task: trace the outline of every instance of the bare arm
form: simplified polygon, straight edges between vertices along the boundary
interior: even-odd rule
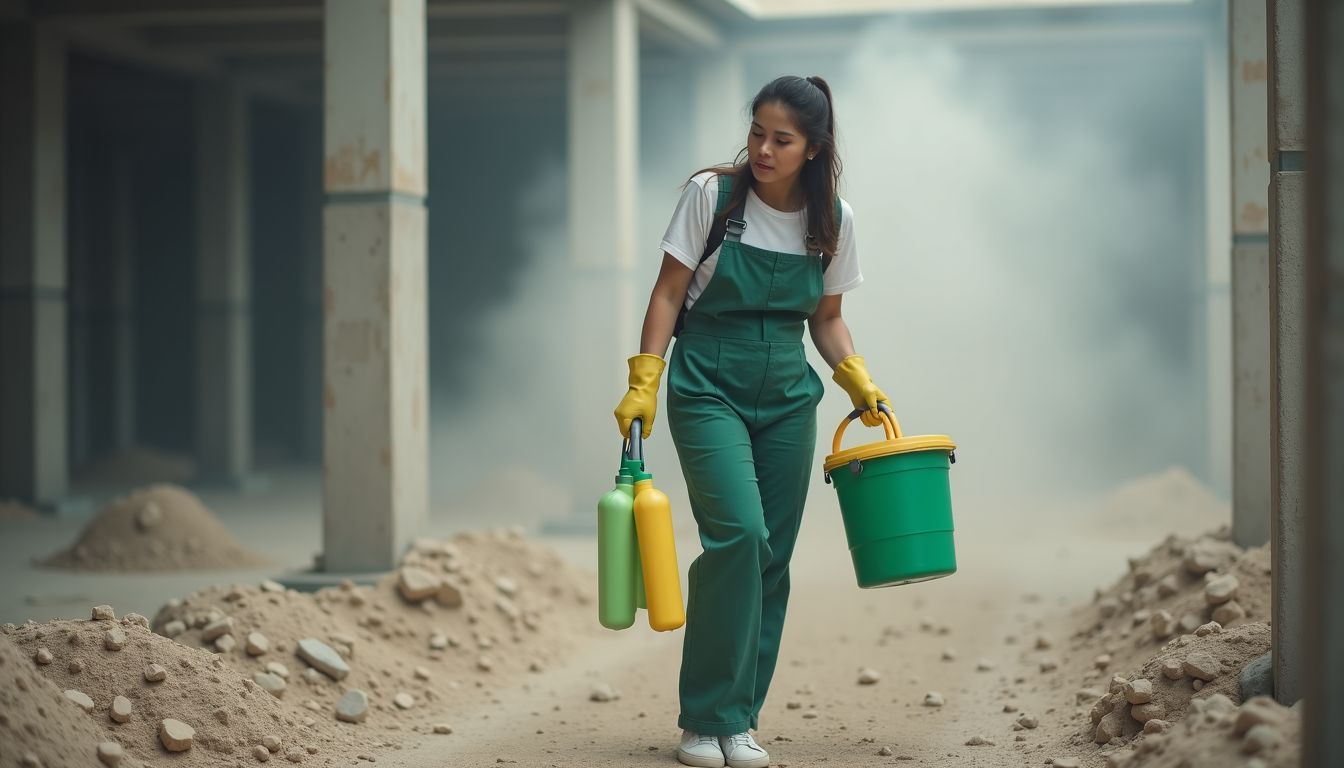
[[[823,296],[808,323],[810,335],[816,348],[828,364],[833,368],[846,357],[854,354],[853,340],[841,312],[842,294]]]
[[[671,338],[676,319],[684,302],[694,272],[674,257],[665,252],[659,274],[652,290],[642,329],[640,352],[665,357]]]

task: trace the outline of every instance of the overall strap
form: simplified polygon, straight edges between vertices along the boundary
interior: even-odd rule
[[[745,198],[725,217],[721,215],[730,201],[732,189],[732,175],[722,174],[718,176],[718,196],[713,223],[699,263],[703,264],[720,246],[726,237],[738,242],[746,226],[745,218]]]
[[[835,204],[835,211],[837,226],[838,229],[842,219],[842,205],[840,197],[837,194]],[[832,260],[832,255],[828,253],[821,253],[823,272],[825,272]],[[808,234],[806,239],[809,250],[809,255],[814,255],[818,252],[812,248],[814,241],[812,236]]]

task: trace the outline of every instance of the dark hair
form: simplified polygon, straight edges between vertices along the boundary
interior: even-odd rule
[[[803,189],[808,221],[808,231],[818,250],[834,256],[838,246],[839,228],[835,205],[841,164],[836,148],[834,112],[830,87],[821,76],[800,77],[782,76],[765,85],[750,103],[752,116],[764,104],[779,103],[790,111],[808,146],[817,146],[815,158],[804,162],[799,179]],[[731,199],[722,216],[742,202],[755,181],[745,146],[732,164],[705,168],[692,175],[710,172],[734,177]]]

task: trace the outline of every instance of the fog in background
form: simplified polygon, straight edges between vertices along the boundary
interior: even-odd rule
[[[958,497],[1056,499],[1102,491],[1131,478],[1177,465],[1208,478],[1203,277],[1206,254],[1202,57],[1198,44],[1167,40],[1140,47],[1120,36],[1076,40],[1050,31],[1048,17],[1034,34],[959,37],[954,23],[932,31],[898,21],[874,23],[836,52],[754,40],[745,52],[747,99],[775,74],[822,74],[834,87],[845,172],[841,192],[854,206],[865,284],[845,298],[844,314],[879,386],[891,397],[907,434],[947,433],[960,444],[953,488]],[[571,510],[543,508],[569,489],[581,513],[610,485],[610,472],[572,477],[566,398],[596,398],[615,407],[625,384],[597,371],[573,392],[564,354],[572,339],[566,317],[566,228],[564,143],[546,134],[564,115],[540,113],[519,146],[499,142],[490,157],[529,161],[508,179],[517,194],[502,202],[511,218],[497,232],[520,250],[502,289],[491,276],[484,290],[499,300],[466,316],[436,295],[431,307],[434,382],[433,493],[440,505],[484,509],[505,482],[525,501],[493,511],[506,523],[565,518]],[[642,73],[639,273],[630,323],[634,340],[660,259],[658,243],[685,178],[697,168],[731,159],[730,154],[700,156],[693,142],[694,93],[685,68],[652,64]],[[848,402],[813,349],[811,359],[829,388],[819,414],[815,492],[822,487],[820,465]],[[676,505],[685,499],[661,401],[649,462]],[[460,268],[443,258],[443,231],[431,231],[433,286]],[[744,145],[748,116],[742,108],[739,137],[726,136],[722,146]],[[612,470],[619,442],[610,418],[591,428],[612,434]],[[611,350],[618,361],[639,350]],[[446,182],[434,178],[435,201]],[[875,436],[849,435],[846,445]],[[444,157],[431,146],[432,166]]]

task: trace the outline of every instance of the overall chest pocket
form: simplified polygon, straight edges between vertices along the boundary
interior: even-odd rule
[[[736,243],[725,243],[718,260],[713,277],[700,300],[705,303],[705,309],[718,313],[749,310],[798,310],[809,314],[814,310],[822,292],[822,277],[818,259],[806,255],[769,252]]]

